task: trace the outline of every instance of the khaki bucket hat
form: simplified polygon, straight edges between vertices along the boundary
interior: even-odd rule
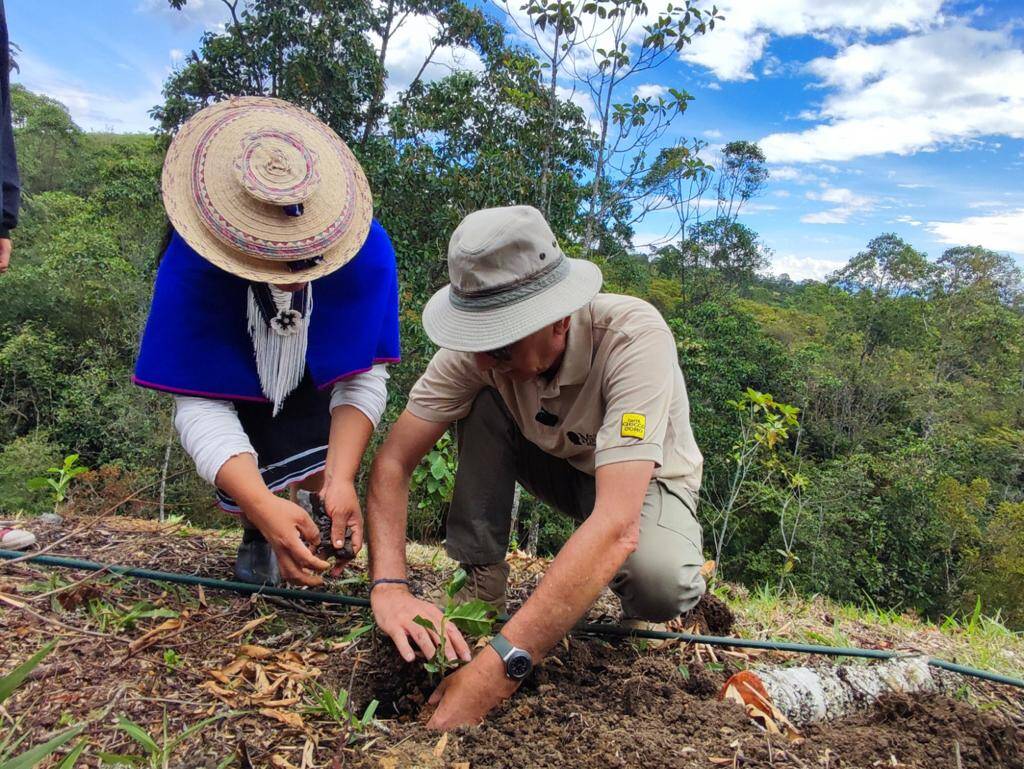
[[[367,238],[372,216],[372,198],[364,172],[352,153],[336,133],[312,114],[280,99],[257,97],[235,97],[202,109],[179,129],[167,153],[162,173],[162,192],[165,209],[174,228],[194,250],[216,266],[248,280],[280,284],[309,281],[340,268],[354,257]]]
[[[451,236],[448,252],[450,284],[434,294],[423,310],[423,325],[429,337],[440,347],[463,352],[482,352],[506,346],[572,313],[590,302],[601,288],[602,280],[600,269],[590,261],[565,257],[542,214],[531,206],[514,206],[480,210],[465,217]]]

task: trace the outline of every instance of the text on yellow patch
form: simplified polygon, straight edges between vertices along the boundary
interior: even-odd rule
[[[645,415],[634,413],[625,413],[622,418],[621,425],[621,437],[631,437],[641,439],[645,438],[646,424],[646,420]]]

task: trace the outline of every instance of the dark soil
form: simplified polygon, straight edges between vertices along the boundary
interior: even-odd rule
[[[438,735],[423,728],[427,713],[420,711],[432,685],[418,666],[404,666],[386,643],[372,653],[372,668],[355,690],[366,701],[373,696],[395,715],[389,741],[398,746],[389,753],[399,767],[449,767],[461,762],[490,769],[647,767],[671,768],[722,766],[751,767],[920,767],[926,769],[1019,769],[1024,766],[1024,731],[1001,712],[980,710],[967,703],[936,695],[914,700],[894,696],[855,718],[807,729],[803,743],[791,744],[783,737],[768,738],[736,705],[719,702],[714,696],[731,670],[710,669],[690,662],[685,675],[679,671],[678,650],[640,652],[627,642],[608,643],[592,638],[571,640],[543,663],[517,694],[478,728],[460,730],[437,756]],[[375,756],[353,756],[353,766],[370,767],[390,766]]]
[[[695,607],[672,623],[673,629],[700,634],[724,636],[729,635],[735,622],[733,613],[726,603],[713,594],[709,592],[703,595]]]

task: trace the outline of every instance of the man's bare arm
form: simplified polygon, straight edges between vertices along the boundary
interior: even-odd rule
[[[392,428],[374,461],[369,484],[366,515],[371,579],[403,579],[407,576],[405,548],[409,483],[413,470],[446,430],[450,424],[426,421],[405,410]],[[417,616],[425,617],[441,628],[441,612],[431,604],[414,597],[403,584],[381,584],[371,591],[371,603],[377,623],[393,640],[397,649],[407,662],[415,658],[410,638],[426,657],[432,657],[439,637],[412,621]],[[468,646],[454,625],[445,622],[446,650],[449,657],[471,658]]]
[[[596,472],[597,493],[593,512],[568,540],[551,564],[537,590],[505,626],[502,632],[514,644],[529,651],[536,661],[565,635],[587,610],[637,546],[641,509],[655,464],[649,461],[630,461],[602,466]]]
[[[409,486],[413,470],[448,428],[450,424],[425,421],[406,410],[398,419],[375,457],[372,467],[367,494],[367,522],[371,575],[373,579],[390,578],[404,578],[406,574],[405,548]]]
[[[515,645],[525,649],[538,661],[581,617],[637,546],[641,506],[653,471],[653,461],[633,461],[603,466],[597,470],[597,496],[593,512],[569,539],[552,563],[536,591],[502,629],[502,633]],[[441,730],[477,723],[494,707],[514,692],[518,685],[505,676],[504,666],[497,653],[488,646],[470,664],[444,679],[429,701],[438,706],[427,727]]]

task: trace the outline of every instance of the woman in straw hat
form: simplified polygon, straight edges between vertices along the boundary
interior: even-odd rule
[[[238,580],[275,584],[280,578],[313,586],[330,564],[321,557],[338,556],[337,569],[362,546],[362,515],[353,483],[362,455],[386,402],[384,363],[399,360],[397,281],[394,252],[386,232],[372,217],[372,200],[364,173],[345,143],[316,117],[282,100],[241,96],[202,109],[180,129],[167,152],[162,177],[163,200],[173,230],[161,262],[133,381],[142,386],[175,394],[175,425],[201,476],[217,486],[220,506],[241,515],[245,531],[234,571]],[[287,487],[293,492],[289,500],[274,494]],[[307,511],[321,514],[320,529]]]

